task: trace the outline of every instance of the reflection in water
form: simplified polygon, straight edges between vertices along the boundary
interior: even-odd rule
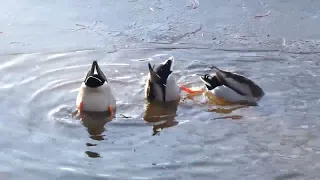
[[[241,107],[244,106],[255,106],[258,104],[253,103],[245,102],[247,101],[239,102],[231,102],[227,101],[224,99],[216,96],[216,95],[209,91],[208,91],[204,93],[205,99],[206,97],[207,103],[208,103],[221,106],[228,106],[241,105]]]
[[[96,146],[98,144],[87,143],[85,144],[89,147],[92,146]]]
[[[222,114],[229,114],[236,110],[237,110],[248,106],[242,105],[239,106],[227,108],[226,107],[222,108],[219,108],[209,109],[208,112],[214,112]],[[244,117],[240,115],[229,115],[231,116],[226,116],[214,118],[214,120],[219,119],[226,119],[230,118],[234,120],[235,119],[241,119]]]
[[[90,134],[90,138],[97,141],[104,140],[103,137],[105,135],[102,135],[105,130],[105,124],[111,121],[112,119],[109,112],[90,112],[80,111],[78,115],[79,116],[82,123],[87,129],[88,133]]]
[[[105,124],[111,121],[112,121],[113,116],[111,116],[110,112],[92,112],[78,111],[72,114],[74,115],[72,116],[80,118],[82,124],[86,127],[91,139],[98,141],[100,141],[104,140],[104,136],[103,134],[106,129],[104,128]],[[89,157],[94,158],[100,157],[100,154],[95,152],[89,151],[84,152],[89,156]],[[90,147],[97,146],[97,144],[90,143],[86,143],[86,146]]]
[[[205,97],[207,97],[208,101],[208,103],[217,105],[223,107],[213,108],[208,110],[208,112],[215,112],[221,114],[231,114],[233,111],[247,107],[249,107],[251,104],[232,103],[228,102],[221,98],[219,98],[212,93],[207,92],[205,93]],[[240,115],[228,115],[230,116],[226,116],[214,118],[214,120],[219,119],[229,119],[236,120],[241,119],[244,117]]]
[[[93,158],[97,158],[101,157],[99,153],[94,152],[90,151],[86,151],[85,153],[90,157]]]
[[[244,117],[240,115],[232,115],[230,116],[226,116],[214,118],[213,120],[222,119],[228,119],[229,118],[233,120],[241,119]]]
[[[216,112],[222,114],[229,114],[236,110],[247,107],[249,106],[241,105],[239,106],[227,108],[226,107],[222,108],[209,109],[208,112]]]
[[[178,124],[178,121],[175,121],[176,113],[179,103],[179,99],[178,101],[174,101],[163,103],[155,102],[149,103],[149,101],[146,105],[146,109],[143,119],[147,122],[151,124],[152,124],[153,136],[157,134],[165,128],[173,127],[174,126]]]
[[[201,106],[209,106],[208,110],[206,111],[211,112],[215,112],[221,114],[229,114],[236,110],[247,107],[248,107],[252,104],[248,104],[234,103],[228,102],[221,98],[219,98],[209,91],[204,92],[188,93],[187,93],[185,98],[183,98],[183,101],[190,100],[194,101],[196,103]],[[236,119],[241,119],[244,117],[240,115],[231,115],[229,116],[219,117],[213,119],[229,119],[227,118]],[[215,108],[210,108],[210,106],[219,106]],[[202,98],[199,103],[199,97]],[[201,89],[199,90],[203,90],[205,89]]]

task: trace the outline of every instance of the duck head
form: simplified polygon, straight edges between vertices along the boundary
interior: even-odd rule
[[[106,82],[108,82],[104,74],[101,70],[97,62],[98,61],[93,61],[91,68],[88,72],[85,78],[84,82],[86,86],[92,88],[96,88],[101,86]],[[97,72],[95,75],[95,71]]]

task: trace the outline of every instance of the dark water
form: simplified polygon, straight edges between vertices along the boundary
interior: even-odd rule
[[[1,179],[193,179],[236,179],[253,180],[316,179],[320,178],[319,106],[320,71],[319,66],[320,40],[319,29],[320,1],[289,1],[199,0],[199,7],[191,9],[191,1],[155,1],[134,0],[130,1],[45,1],[27,0],[22,2],[8,1],[1,7],[0,46],[1,73],[0,82],[0,113],[1,151],[0,175]],[[220,107],[199,106],[188,100],[165,110],[147,106],[142,94],[147,71],[147,61],[158,63],[171,56],[175,58],[175,75],[179,84],[191,86],[201,86],[196,74],[206,71],[207,65],[214,64],[221,68],[243,74],[257,82],[267,93],[258,106],[236,109],[212,110]],[[117,100],[117,116],[111,121],[102,118],[97,121],[89,120],[82,122],[72,117],[77,93],[84,76],[93,60],[98,60],[110,83]],[[164,117],[158,117],[163,112]]]

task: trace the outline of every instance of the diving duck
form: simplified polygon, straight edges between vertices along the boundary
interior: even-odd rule
[[[225,102],[225,104],[230,104],[237,103],[242,104],[257,105],[257,103],[265,94],[261,87],[259,87],[256,83],[242,75],[236,73],[225,71],[220,69],[213,65],[211,68],[216,74],[212,76],[208,74],[200,75],[200,79],[203,81],[206,86],[207,93],[211,95],[210,97],[221,100]]]
[[[148,67],[149,71],[147,81],[145,88],[145,94],[146,98],[149,102],[153,101],[164,102],[179,100],[180,98],[180,94],[181,90],[179,86],[178,86],[172,73],[173,71],[173,67],[174,61],[173,57],[172,57],[167,60],[159,65],[156,69],[154,65],[153,68],[150,63],[148,63]]]
[[[76,103],[78,110],[82,111],[97,112],[110,112],[112,115],[115,110],[116,106],[116,101],[107,79],[103,72],[101,70],[99,66],[97,61],[93,61],[92,65],[80,87],[79,94],[78,92]]]

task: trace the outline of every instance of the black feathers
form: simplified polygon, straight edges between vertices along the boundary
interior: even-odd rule
[[[107,80],[104,74],[101,70],[97,62],[98,61],[93,61],[91,68],[88,72],[84,81],[85,85],[92,88],[96,88],[103,85]],[[97,72],[97,74],[94,74],[95,69]]]

